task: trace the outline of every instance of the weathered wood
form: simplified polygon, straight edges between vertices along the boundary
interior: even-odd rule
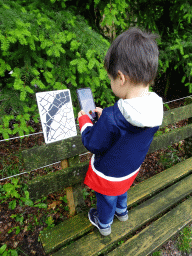
[[[192,221],[192,197],[191,197],[182,203],[165,215],[150,225],[141,232],[130,239],[110,253],[106,254],[109,256],[132,256],[130,255],[139,256],[146,256],[151,254],[161,246],[169,239],[173,236],[184,227]]]
[[[84,164],[79,164],[74,167],[70,167],[64,171],[60,170],[54,173],[51,173],[47,175],[38,177],[28,182],[28,186],[31,198],[34,199],[38,199],[42,196],[46,196],[50,193],[61,190],[65,187],[74,185],[83,181],[88,167],[88,161]],[[174,171],[170,172],[166,172],[171,174],[170,175],[162,173],[164,182],[163,182],[165,186],[169,185],[172,181],[174,182],[182,176],[187,174],[191,170],[192,162],[191,158],[186,161],[179,163],[179,169],[177,169],[177,164],[169,169]],[[150,185],[148,180],[147,182],[147,186],[152,186],[151,193],[153,193],[153,188],[156,192],[155,183],[161,190],[162,180],[160,183],[159,173],[156,180],[155,176],[153,177],[154,181]],[[141,188],[142,193],[141,194],[141,201],[143,196],[147,196]],[[144,186],[143,183],[140,183],[139,186]],[[129,194],[130,193],[133,190],[129,190]],[[131,193],[128,197],[131,198]]]
[[[72,216],[75,214],[75,204],[73,194],[73,188],[71,187],[66,187],[65,192],[66,192],[67,202],[69,203],[67,203],[69,210],[69,215]],[[65,169],[69,167],[69,163],[68,159],[66,159],[62,161],[61,164],[62,168]]]
[[[62,169],[65,169],[69,167],[68,159],[65,159],[61,161],[61,165]]]
[[[85,208],[86,206],[85,201],[83,195],[83,190],[82,183],[79,183],[73,186],[73,193],[75,208],[76,213],[82,212]]]
[[[189,125],[181,128],[179,128],[174,130],[170,132],[154,138],[149,149],[148,154],[154,152],[154,151],[163,148],[161,147],[166,147],[185,138],[190,137],[192,136],[192,124]],[[38,196],[36,197],[35,194],[41,194],[46,195],[50,193],[54,192],[63,188],[63,180],[61,177],[62,170],[52,174],[51,179],[52,177],[52,181],[53,182],[49,183],[49,187],[45,184],[44,179],[46,181],[50,179],[50,175],[48,173],[48,176],[39,177],[33,181],[28,184],[33,187],[30,191],[33,198],[38,198]],[[84,178],[85,176],[85,172],[79,172],[79,177],[78,182],[80,179],[80,183]],[[71,178],[69,182],[68,180],[68,185],[72,183],[72,184],[76,184]],[[39,185],[40,184],[42,183],[44,184],[42,185],[47,187],[47,189],[46,190],[44,186],[44,193],[42,189],[42,186]],[[72,173],[75,173],[75,167],[72,171]],[[66,175],[63,172],[64,176]],[[35,184],[38,184],[36,187]],[[71,176],[74,177],[74,175]]]
[[[160,149],[166,148],[169,146],[170,146],[175,143],[185,139],[192,136],[192,124],[179,128],[175,129],[170,132],[163,134],[159,136],[155,137],[154,138],[150,146],[148,153],[149,154],[156,151]]]
[[[52,143],[33,148],[28,150],[24,150],[22,153],[25,169],[28,171],[40,168],[47,165],[61,161],[64,159],[67,159],[75,156],[81,154],[88,152],[88,150],[83,146],[81,136],[79,135],[65,140]]]
[[[80,183],[83,181],[86,174],[88,167],[89,163],[88,161],[79,164],[74,167],[70,167],[66,169],[60,170],[54,173],[50,173],[44,176],[40,176],[28,182],[28,190],[30,194],[30,198],[34,200],[41,198],[44,196],[46,196],[51,193],[58,191],[67,187],[70,186]]]
[[[31,170],[36,169],[49,164],[66,159],[63,157],[71,158],[84,153],[88,152],[86,148],[82,144],[81,138],[76,136],[77,137],[73,137],[75,143],[69,143],[66,139],[66,143],[62,142],[62,144],[54,145],[50,147],[52,145],[44,145],[40,147],[31,149],[30,150],[26,150],[22,152],[25,166],[26,170]],[[192,136],[192,124],[175,129],[168,133],[159,136],[154,138],[150,146],[148,153],[149,154],[155,151],[163,148],[167,148],[168,146],[185,139]],[[71,144],[76,145],[76,147],[72,148]],[[65,151],[69,148],[69,152]],[[62,153],[57,153],[62,150]]]
[[[157,174],[150,178],[130,188],[128,192],[128,208],[134,205],[135,204],[137,204],[143,200],[155,194],[159,191],[169,186],[184,177],[191,173],[192,173],[192,157],[175,165],[165,170],[158,174]]]
[[[75,204],[73,194],[73,189],[72,187],[68,187],[64,190],[66,191],[66,195],[68,203],[69,213],[70,217],[74,215],[75,213]]]
[[[192,156],[192,137],[190,137],[186,139],[184,144],[184,148],[186,157],[188,157],[188,158]],[[186,99],[186,103],[192,103],[192,99],[191,97]],[[192,124],[192,117],[188,119],[188,124]]]
[[[58,249],[63,245],[71,241],[77,237],[82,235],[88,231],[92,228],[93,228],[92,224],[89,222],[88,217],[83,214],[79,214],[69,219],[54,227],[54,228],[42,230],[44,231],[40,233],[40,238],[43,246],[46,253],[49,253]],[[73,235],[77,233],[77,236]]]
[[[161,126],[162,127],[164,127],[170,124],[172,124],[185,119],[192,117],[192,104],[191,104],[181,107],[169,110],[164,112],[163,122]]]
[[[122,223],[115,219],[112,228],[112,232],[110,236],[106,237],[101,236],[96,227],[93,232],[90,233],[52,255],[54,256],[69,255],[81,255],[86,256],[97,255],[109,249],[116,243],[125,236],[130,235],[148,222],[152,220],[169,209],[177,203],[187,196],[192,192],[191,186],[192,178],[192,174],[177,183],[166,189],[150,199],[149,199],[140,205],[129,211],[129,220]],[[75,237],[77,237],[77,233],[74,233]],[[49,241],[50,237],[46,239]]]
[[[81,135],[79,135],[74,137],[61,141],[33,148],[22,152],[25,169],[28,171],[40,168],[47,165],[81,154],[88,152],[88,150],[82,145]],[[174,130],[167,134],[162,135],[162,137],[159,136],[154,138],[154,139],[149,150],[149,153],[164,147],[166,147],[174,143],[189,137],[192,136],[192,131],[191,126],[187,126],[182,128]],[[188,118],[192,116],[192,104],[186,106],[170,110],[164,112],[164,117],[162,127],[175,122]]]

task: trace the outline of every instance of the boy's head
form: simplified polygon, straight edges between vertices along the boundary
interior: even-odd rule
[[[142,31],[138,28],[134,27],[129,29],[120,35],[114,40],[107,53],[105,57],[104,65],[109,75],[115,80],[118,74],[119,69],[124,75],[129,77],[130,82],[136,85],[141,83],[147,86],[149,84],[153,83],[157,73],[158,65],[158,57],[159,53],[157,44],[155,39],[159,37],[158,35],[145,32]]]

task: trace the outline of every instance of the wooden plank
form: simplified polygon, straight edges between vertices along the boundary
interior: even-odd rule
[[[137,203],[137,204],[144,199],[148,197],[153,195],[163,188],[177,181],[183,177],[184,177],[190,173],[191,173],[192,159],[192,158],[190,158],[158,174],[130,188],[128,192],[128,207],[129,207]],[[45,245],[45,250],[48,254],[51,250],[51,244],[57,246],[57,242],[53,234],[53,239],[51,235],[47,237],[47,243],[45,237],[43,241]],[[81,235],[84,229],[87,231],[88,230],[92,228],[88,224],[87,228],[86,226],[82,226],[82,230],[78,230],[79,234],[78,235],[74,229],[74,233],[70,235],[70,239],[76,238],[77,237]],[[68,241],[68,236],[64,235],[62,236],[63,242],[59,240],[58,243],[63,245],[67,243]],[[57,228],[57,232],[62,234],[65,227],[62,223],[61,227],[61,231],[58,224]],[[87,213],[86,216],[80,217],[79,222],[81,218],[85,218],[87,219]],[[70,227],[72,230],[72,227],[68,226],[66,220],[66,228]],[[52,238],[54,242],[50,242],[52,241]],[[49,247],[49,242],[51,243]],[[72,220],[68,220],[69,222]],[[55,226],[54,228],[51,230],[54,230]]]
[[[192,221],[192,197],[191,197],[185,201],[156,221],[150,225],[141,232],[133,237],[117,248],[110,253],[106,254],[109,256],[128,256],[132,255],[137,256],[145,256],[149,255],[160,247],[169,239],[182,229],[184,227]]]
[[[70,167],[64,170],[60,170],[54,173],[50,173],[44,176],[38,177],[28,182],[28,189],[30,193],[30,197],[35,200],[54,192],[62,189],[65,187],[72,186],[78,183],[83,182],[85,175],[87,171],[89,162],[79,163],[76,167]],[[134,198],[138,192],[138,202],[145,198],[152,193],[156,192],[158,188],[159,190],[177,180],[191,171],[192,162],[192,158],[190,158],[176,165],[157,175],[158,176],[151,177],[152,182],[146,181],[148,183],[140,183],[136,186],[141,186],[142,189],[138,190],[133,187],[129,190],[129,200],[132,198],[131,194],[134,194]],[[145,184],[147,184],[146,189],[146,193],[145,190]],[[134,189],[134,193],[132,193],[132,189]],[[131,207],[131,200],[129,202]]]
[[[188,159],[177,164],[158,174],[157,174],[150,178],[130,188],[128,192],[128,207],[135,205],[133,204],[137,204],[143,200],[148,198],[164,188],[176,182],[182,178],[186,176],[192,172],[192,157]]]
[[[163,191],[152,198],[146,201],[140,205],[129,211],[129,220],[122,223],[115,219],[112,228],[112,232],[109,236],[105,237],[101,236],[99,232],[96,228],[90,233],[71,244],[63,248],[59,251],[53,254],[53,256],[61,256],[63,255],[68,256],[79,255],[88,256],[97,255],[104,252],[109,249],[122,238],[133,233],[144,225],[169,209],[174,205],[179,202],[184,198],[188,196],[192,191],[191,186],[192,178],[192,174]]]
[[[89,151],[83,146],[82,142],[81,135],[79,135],[74,137],[61,141],[33,148],[22,152],[25,169],[28,171],[40,168],[47,165],[60,161],[64,159],[70,158],[76,155],[81,154]],[[159,149],[167,146],[191,136],[191,127],[186,128],[182,131],[178,130],[178,135],[174,138],[176,131],[173,131],[173,133],[169,133],[170,135],[166,134],[162,139],[162,142],[160,137],[156,137],[152,143],[149,152],[152,152]],[[169,124],[191,117],[192,109],[192,104],[186,106],[164,112],[164,117],[162,127]]]
[[[79,135],[74,137],[61,141],[33,148],[28,150],[24,150],[22,153],[25,169],[28,171],[37,169],[50,164],[69,158],[74,157],[74,156],[88,152],[88,150],[83,146],[81,136]],[[154,138],[149,149],[148,154],[153,152],[159,149],[164,148],[175,143],[192,136],[192,124],[174,130],[170,132]],[[185,106],[183,110],[177,110],[178,113],[174,112],[167,113],[165,119],[164,123],[169,123],[169,121],[165,121],[168,119],[172,121],[179,112],[179,116],[184,115],[183,111],[187,107],[192,105]],[[174,116],[172,120],[170,116]]]
[[[148,154],[153,152],[156,150],[160,149],[165,146],[167,146],[173,143],[178,142],[184,138],[189,137],[192,135],[192,124],[188,125],[188,126],[176,129],[172,131],[171,132],[154,138],[149,149]],[[31,190],[31,195],[35,198],[39,198],[37,197],[39,196],[36,197],[35,194],[40,194],[38,190],[42,191],[43,192],[40,185],[39,186],[35,186],[35,184],[41,184],[42,181],[48,190],[44,190],[44,195],[47,195],[47,193],[51,193],[57,191],[54,189],[60,190],[63,186],[63,181],[60,179],[62,175],[60,174],[63,173],[59,171],[50,176],[51,175],[40,177],[42,178],[39,177],[30,183],[28,184],[34,188],[32,189]],[[47,180],[46,181],[50,179],[50,177],[55,181],[50,183],[49,184],[49,189],[43,181],[43,180]],[[83,179],[80,171],[80,175],[78,180],[82,181]],[[71,171],[75,173],[75,168]],[[72,184],[77,184],[75,183],[71,180]],[[85,174],[83,171],[83,176],[84,178]]]
[[[81,163],[74,167],[70,167],[62,170],[60,170],[54,173],[50,173],[44,176],[40,176],[28,182],[28,190],[30,194],[30,198],[34,200],[41,198],[44,196],[46,196],[51,193],[58,191],[65,188],[65,187],[72,186],[81,182],[84,180],[89,164],[89,161]]]
[[[92,225],[88,220],[87,213],[85,216],[82,212],[81,214],[77,215],[72,218],[71,218],[52,228],[48,229],[44,229],[40,234],[40,238],[46,254],[58,249],[59,248],[63,245],[71,241],[77,237],[82,235],[94,227]]]
[[[88,151],[84,146],[82,143],[81,135],[70,138],[53,143],[48,144],[37,147],[32,148],[28,150],[24,150],[22,153],[23,160],[26,171],[34,170],[50,164],[70,158],[75,156],[81,154],[88,152]]]
[[[154,138],[150,146],[148,153],[149,154],[160,149],[166,148],[169,146],[170,146],[175,143],[185,139],[192,136],[192,124],[179,128],[175,129],[170,132],[163,134],[159,136],[155,137]]]
[[[170,124],[172,124],[185,119],[192,117],[192,104],[191,104],[181,107],[169,110],[164,112],[163,122],[161,126],[162,127],[164,127]]]

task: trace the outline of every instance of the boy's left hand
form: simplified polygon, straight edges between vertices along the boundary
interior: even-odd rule
[[[78,114],[78,118],[79,118],[83,115],[87,115],[86,114],[82,109]]]

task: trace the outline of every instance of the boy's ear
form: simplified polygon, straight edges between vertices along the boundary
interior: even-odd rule
[[[124,84],[127,79],[126,78],[124,74],[119,70],[118,71],[118,77],[120,78],[122,85]]]

